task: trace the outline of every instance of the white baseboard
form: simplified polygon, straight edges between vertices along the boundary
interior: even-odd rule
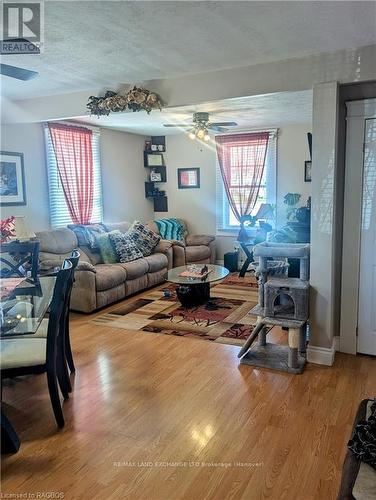
[[[318,347],[310,345],[308,345],[307,350],[307,361],[311,363],[320,364],[328,366],[332,366],[334,362],[335,356],[335,341],[333,338],[333,344],[331,348]]]
[[[336,352],[339,352],[340,350],[340,336],[335,336],[334,339],[334,347]]]

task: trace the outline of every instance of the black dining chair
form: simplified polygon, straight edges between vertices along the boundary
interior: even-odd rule
[[[30,277],[37,282],[38,275],[39,259],[39,241],[17,241],[19,240],[1,244],[0,261],[0,278],[17,277]]]
[[[27,338],[20,337],[11,339],[2,339],[0,343],[0,363],[2,379],[37,373],[46,373],[49,392],[53,410],[58,427],[62,428],[65,424],[59,396],[59,385],[65,400],[69,397],[66,389],[67,385],[64,372],[64,365],[66,369],[64,342],[65,332],[63,328],[66,304],[73,281],[73,264],[66,259],[57,276],[50,308],[47,333],[47,337]]]
[[[70,372],[73,373],[75,372],[75,368],[71,346],[70,339],[70,335],[69,316],[71,293],[74,281],[74,274],[79,262],[80,254],[78,250],[73,250],[70,257],[68,259],[72,264],[73,270],[72,279],[72,283],[70,287],[69,293],[67,296],[67,304],[65,309],[66,313],[64,320],[65,320],[65,328],[64,326],[65,334],[65,352],[66,358]]]

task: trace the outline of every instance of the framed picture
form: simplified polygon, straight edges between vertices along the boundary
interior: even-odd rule
[[[0,151],[0,195],[1,199],[0,204],[2,206],[9,206],[26,205],[25,175],[24,174],[24,158],[23,153]]]
[[[151,171],[150,176],[150,180],[154,182],[161,182],[162,180],[162,176],[160,172],[155,171]]]
[[[309,161],[305,161],[305,163],[304,178],[305,182],[311,182],[311,160],[307,160]]]
[[[158,166],[163,166],[164,164],[163,155],[158,153],[153,154],[151,153],[145,153],[145,166],[151,167]]]
[[[178,189],[185,189],[200,188],[200,168],[178,168]]]

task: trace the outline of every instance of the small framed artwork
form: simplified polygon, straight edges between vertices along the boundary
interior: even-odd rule
[[[150,181],[157,182],[161,182],[162,180],[162,174],[160,172],[156,171],[151,171],[150,176]]]
[[[0,151],[0,195],[1,199],[0,206],[9,206],[26,205],[25,175],[24,172],[24,158],[23,153]]]
[[[311,160],[307,160],[309,161],[305,161],[304,176],[305,183],[306,182],[311,182]]]
[[[158,153],[145,153],[145,166],[150,167],[159,166],[163,166],[164,162],[163,155]]]
[[[200,188],[200,168],[178,168],[178,189],[185,189]]]

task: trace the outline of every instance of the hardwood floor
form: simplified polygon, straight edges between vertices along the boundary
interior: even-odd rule
[[[72,319],[72,341],[77,372],[74,378],[74,391],[63,407],[67,425],[60,432],[56,427],[49,400],[45,374],[7,383],[3,390],[4,409],[20,436],[22,444],[19,453],[2,459],[2,494],[19,493],[40,495],[52,491],[67,499],[198,500],[252,499],[327,500],[336,498],[345,450],[357,406],[362,398],[375,396],[376,380],[376,361],[369,357],[338,354],[333,368],[310,364],[301,376],[239,366],[236,355],[239,348],[193,339],[142,332],[134,332],[96,326],[87,322],[94,316],[75,315]]]

